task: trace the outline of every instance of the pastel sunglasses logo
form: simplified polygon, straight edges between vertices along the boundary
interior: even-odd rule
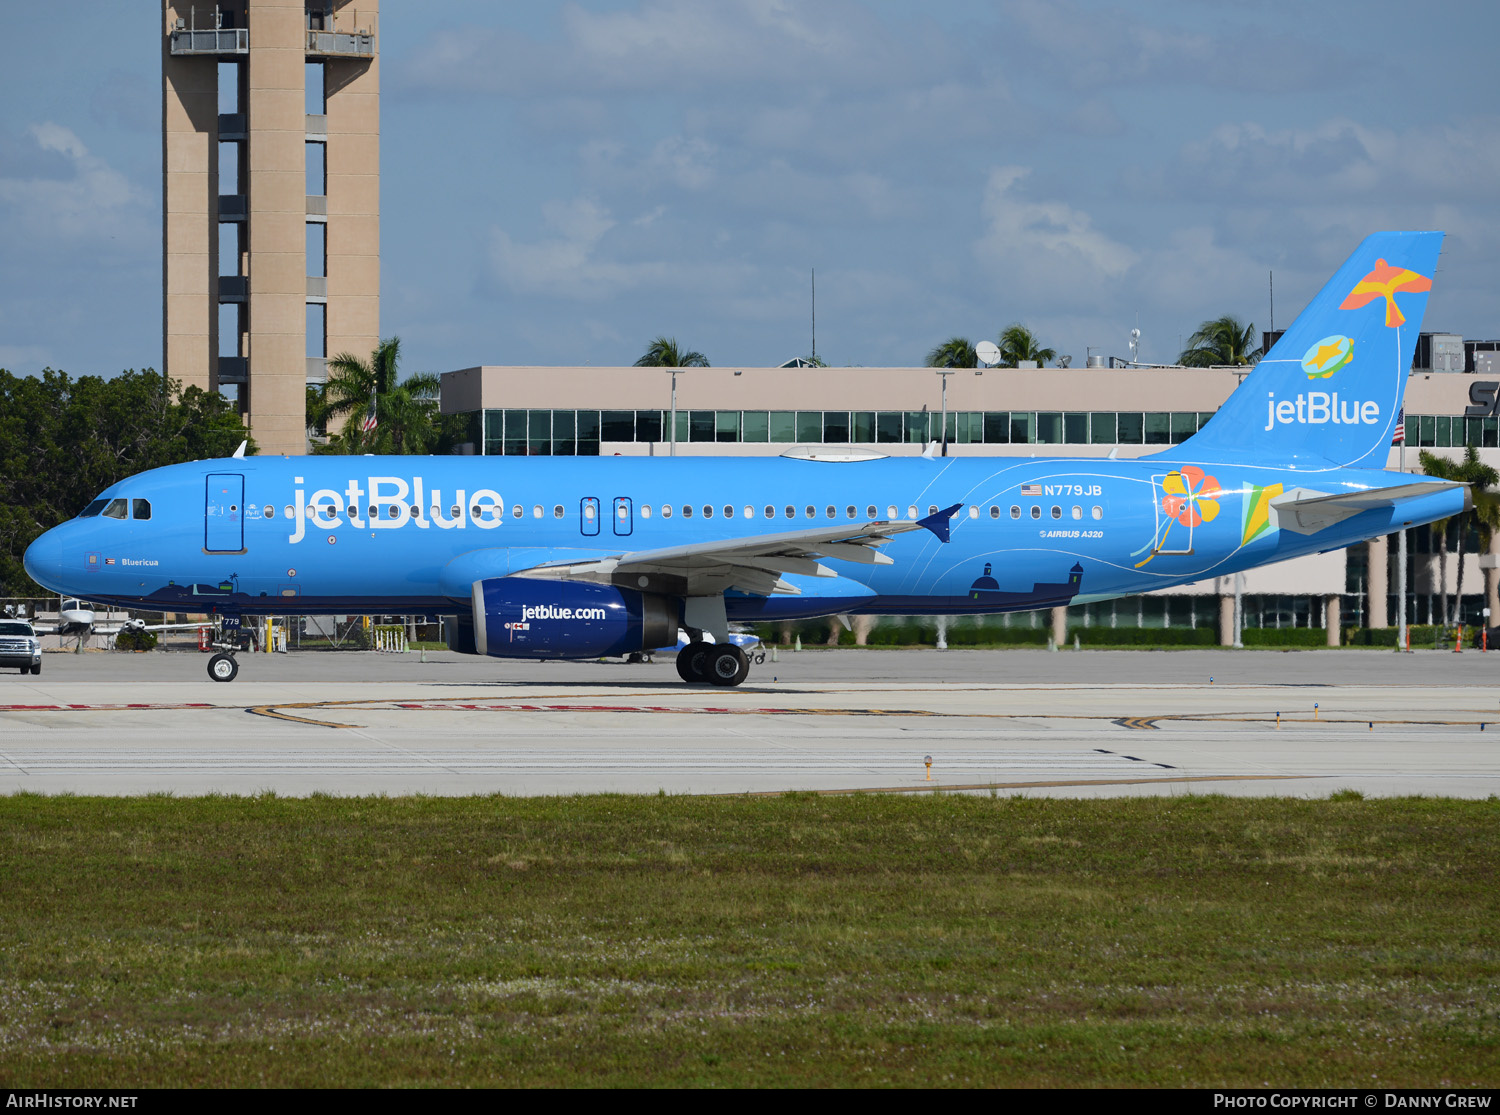
[[[1353,340],[1347,336],[1333,335],[1322,339],[1307,350],[1302,359],[1302,366],[1308,378],[1313,380],[1329,378],[1351,362],[1353,353]]]

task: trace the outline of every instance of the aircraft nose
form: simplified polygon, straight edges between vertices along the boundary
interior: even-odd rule
[[[44,533],[29,546],[23,556],[23,567],[28,576],[38,584],[52,591],[62,591],[62,543],[58,529],[54,528]]]

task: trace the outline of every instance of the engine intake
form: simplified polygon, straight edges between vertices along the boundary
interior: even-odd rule
[[[586,658],[628,654],[676,643],[679,616],[676,600],[608,585],[515,577],[499,577],[473,581],[472,589],[474,653],[500,657],[547,658]]]

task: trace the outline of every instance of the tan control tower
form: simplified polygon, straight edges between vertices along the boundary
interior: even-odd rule
[[[379,338],[379,80],[377,46],[378,0],[164,0],[163,101],[164,371],[174,379],[234,396],[263,453],[305,453],[305,384],[324,380],[327,356],[347,351],[365,357]]]

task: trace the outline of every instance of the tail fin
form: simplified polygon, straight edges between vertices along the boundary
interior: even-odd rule
[[[1369,236],[1304,310],[1213,418],[1193,437],[1170,452],[1171,457],[1253,456],[1271,463],[1312,470],[1343,466],[1381,468],[1386,462],[1443,236],[1442,232],[1383,232]]]

